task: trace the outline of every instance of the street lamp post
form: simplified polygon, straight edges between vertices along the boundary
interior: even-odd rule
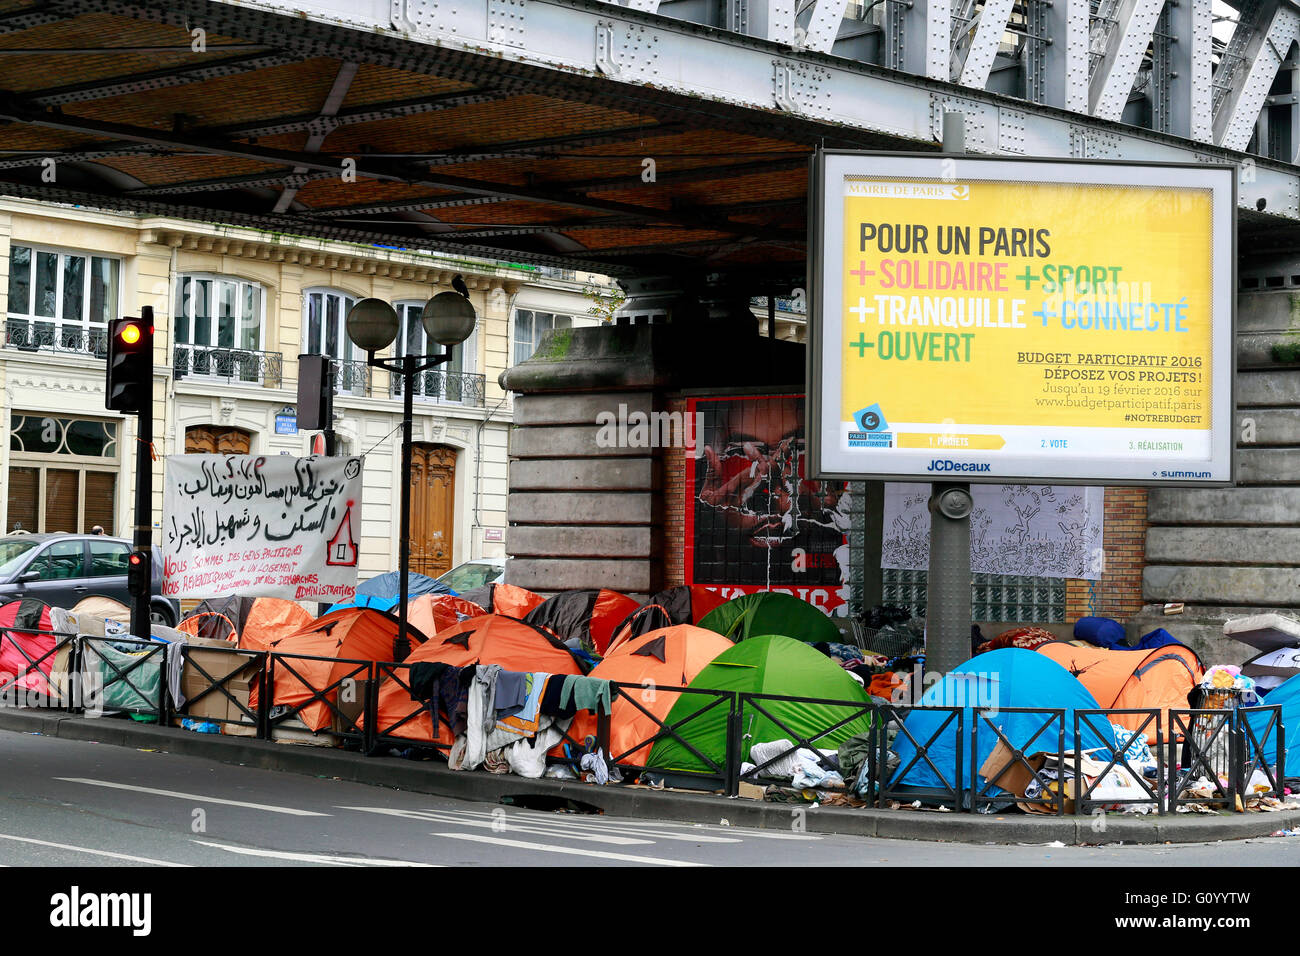
[[[458,292],[446,291],[427,300],[421,315],[421,322],[429,339],[444,347],[440,354],[419,356],[407,354],[386,358],[377,357],[376,353],[390,345],[398,336],[400,324],[396,311],[385,301],[375,298],[362,299],[353,305],[346,318],[347,334],[354,344],[367,353],[367,364],[401,376],[403,395],[399,560],[399,629],[394,648],[394,659],[399,662],[409,655],[408,616],[410,546],[410,517],[413,398],[415,375],[449,361],[453,356],[452,349],[465,341],[475,328],[476,312],[468,298]]]

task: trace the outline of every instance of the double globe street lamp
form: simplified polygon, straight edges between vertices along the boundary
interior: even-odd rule
[[[346,331],[351,341],[367,354],[367,364],[401,376],[403,397],[399,564],[399,629],[394,648],[394,659],[399,662],[409,655],[408,618],[410,545],[410,518],[413,398],[415,375],[452,360],[454,347],[464,342],[473,331],[476,323],[476,311],[467,296],[455,291],[445,291],[429,299],[422,310],[421,321],[428,339],[442,346],[444,351],[435,355],[402,355],[382,358],[375,355],[395,341],[400,330],[400,321],[395,309],[383,299],[367,298],[356,301],[346,316]]]

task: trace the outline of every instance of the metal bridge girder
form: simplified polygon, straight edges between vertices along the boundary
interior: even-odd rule
[[[1122,0],[1116,12],[1114,27],[1109,33],[1103,55],[1091,77],[1089,88],[1089,99],[1092,114],[1100,118],[1118,122],[1121,118],[1140,66],[1150,44],[1164,0]]]
[[[1215,117],[1215,130],[1220,146],[1239,151],[1246,150],[1273,82],[1293,43],[1300,39],[1300,15],[1290,8],[1279,5],[1273,14],[1267,30],[1258,32],[1253,36],[1244,53],[1248,70],[1236,72],[1232,89],[1219,115]]]
[[[957,81],[963,86],[983,90],[986,85],[1013,7],[1013,0],[985,0],[975,31],[962,63]]]

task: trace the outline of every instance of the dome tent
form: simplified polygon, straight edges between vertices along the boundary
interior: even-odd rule
[[[842,637],[838,629],[828,616],[814,606],[791,595],[770,591],[740,596],[717,607],[699,620],[699,626],[715,631],[737,642],[759,635],[782,635],[810,644],[821,642],[842,642]]]
[[[863,688],[842,668],[806,643],[778,635],[751,637],[721,653],[687,685],[694,690],[712,690],[773,695],[792,698],[845,701],[854,707],[797,700],[762,701],[762,707],[771,717],[750,706],[741,707],[741,751],[737,759],[747,762],[752,744],[792,738],[792,733],[808,739],[818,748],[833,749],[852,736],[870,732],[871,717],[857,712],[857,706],[871,703]],[[646,765],[669,772],[712,773],[724,764],[727,748],[727,707],[710,706],[716,698],[698,694],[681,694],[665,721],[682,739],[667,737],[655,744]]]
[[[1055,720],[1044,730],[1049,714],[1015,712],[1011,709],[1063,711],[1064,750],[1107,748],[1114,746],[1114,738],[1103,738],[1092,725],[1105,726],[1102,717],[1081,724],[1081,740],[1074,737],[1074,710],[1099,709],[1097,701],[1075,677],[1049,657],[1020,648],[1006,648],[980,655],[959,666],[923,694],[916,707],[960,707],[962,718],[961,760],[958,766],[958,723],[950,711],[915,710],[907,715],[892,748],[901,760],[890,785],[896,788],[915,788],[923,795],[947,789],[946,783],[970,788],[973,767],[981,767],[998,743],[997,727],[1013,747],[1026,753],[1055,750],[1062,737]],[[991,726],[980,718],[972,758],[971,731],[982,710],[988,710]],[[990,796],[1004,793],[999,788],[990,787]],[[979,776],[977,782],[983,790],[989,783]],[[924,756],[918,755],[917,744],[927,748]]]

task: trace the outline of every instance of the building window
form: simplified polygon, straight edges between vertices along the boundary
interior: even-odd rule
[[[544,333],[557,328],[573,328],[573,317],[569,315],[521,309],[517,309],[514,318],[514,365],[524,361],[533,355]]]
[[[81,352],[104,357],[106,353],[106,324],[119,316],[119,264],[116,259],[88,254],[12,244],[10,248],[8,291],[8,319],[5,330],[5,343],[20,349]]]
[[[977,621],[1052,623],[1064,623],[1066,607],[1066,579],[972,573],[972,618]],[[929,574],[921,570],[882,569],[884,603],[907,608],[917,617],[925,617]],[[995,634],[985,634],[986,638],[993,638]]]
[[[369,375],[364,354],[355,349],[346,331],[346,316],[358,298],[341,291],[325,289],[307,289],[303,295],[304,306],[302,338],[303,353],[328,356],[336,362],[336,383],[338,390],[353,394],[366,394]]]
[[[451,360],[415,377],[415,397],[459,403],[470,401],[481,394],[481,385],[467,378],[473,375],[477,350],[477,327],[464,342],[453,348]],[[424,301],[401,301],[394,304],[400,320],[400,331],[394,346],[396,356],[442,354],[443,347],[427,337],[421,319]],[[394,395],[400,395],[400,379],[394,375]]]
[[[260,285],[238,279],[202,274],[178,275],[174,304],[175,365],[178,378],[188,375],[208,376],[253,383],[260,382],[269,370],[263,359],[264,294]],[[278,361],[273,377],[278,378]]]
[[[99,524],[109,534],[114,534],[119,447],[117,422],[77,419],[19,413],[12,413],[10,431],[10,466],[8,472],[7,530],[37,532],[84,532]]]

